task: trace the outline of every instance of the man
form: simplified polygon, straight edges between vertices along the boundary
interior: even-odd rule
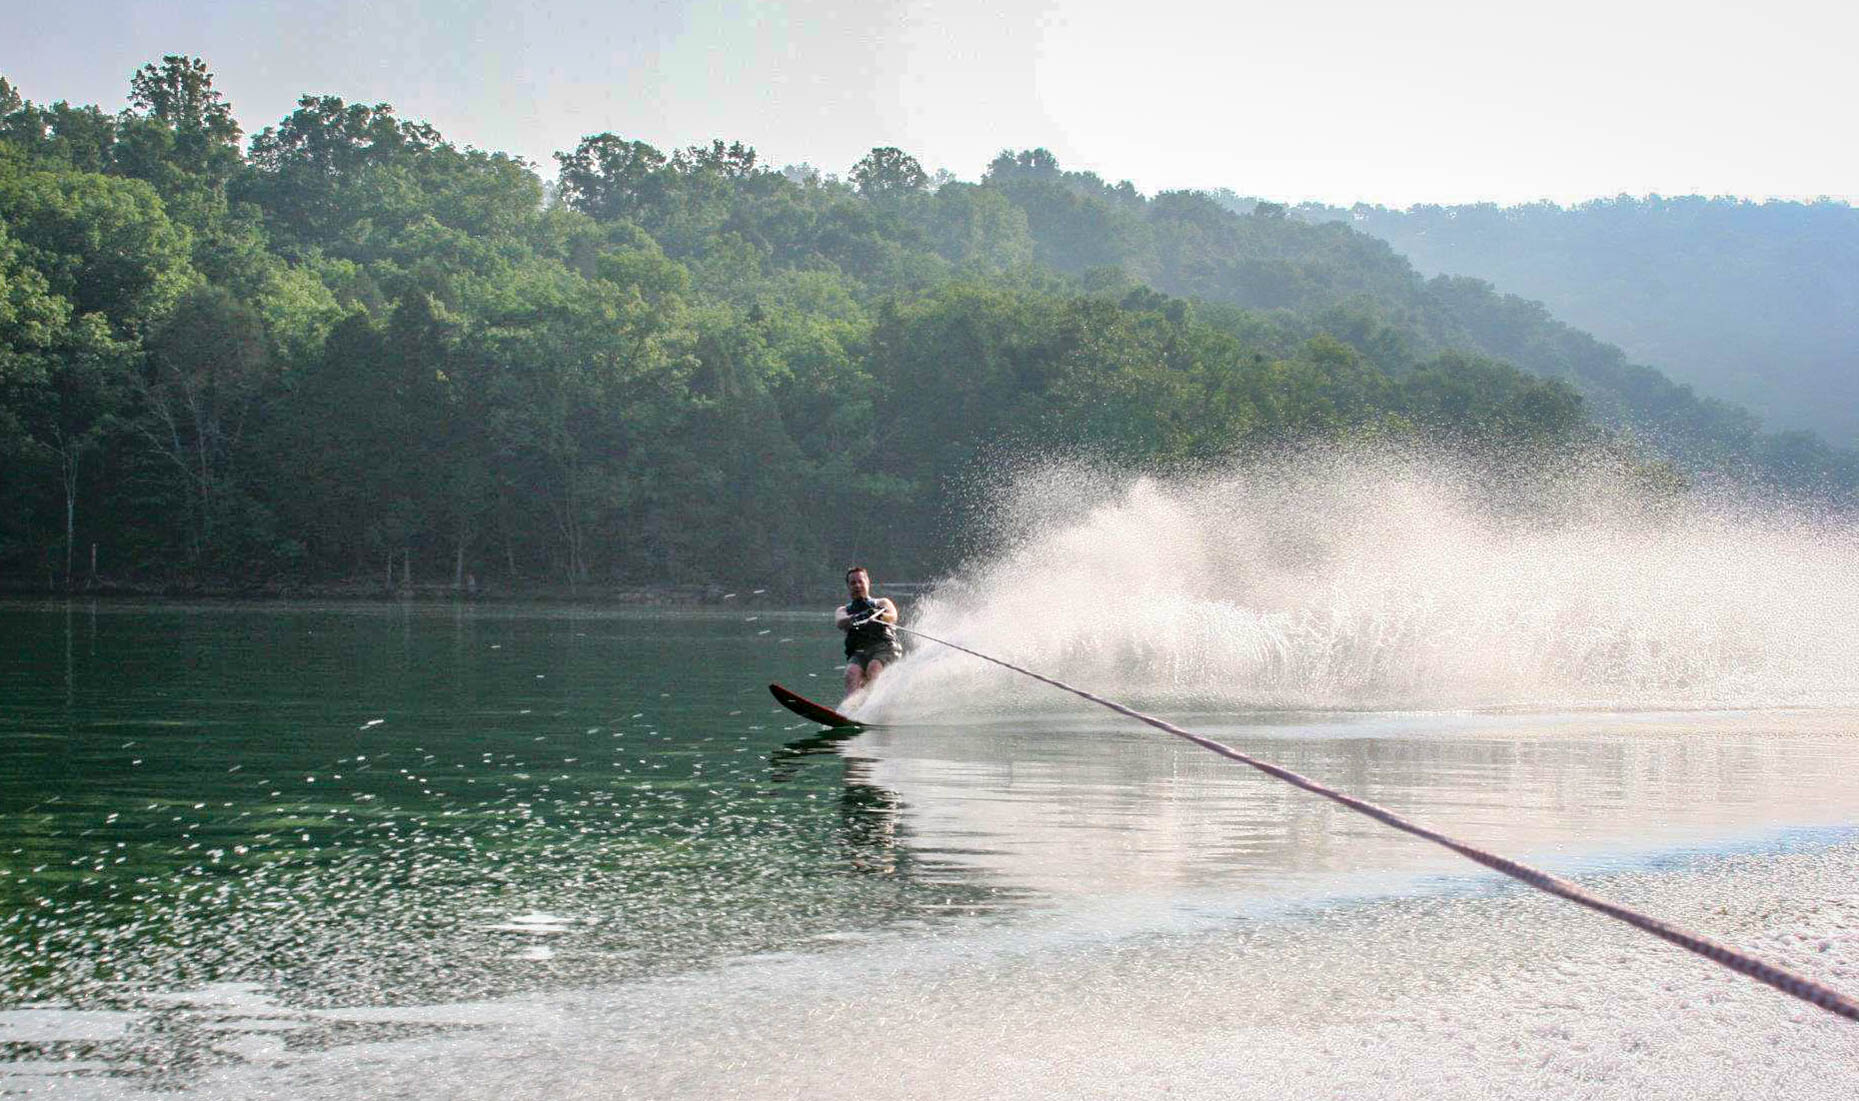
[[[870,573],[861,565],[846,570],[846,581],[849,597],[847,603],[835,609],[835,625],[846,633],[845,648],[847,659],[845,670],[845,686],[848,697],[871,684],[881,673],[885,665],[901,657],[893,624],[898,620],[897,608],[889,598],[872,598]]]

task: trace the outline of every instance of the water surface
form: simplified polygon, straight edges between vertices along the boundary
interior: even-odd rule
[[[1140,949],[1148,937],[1231,936],[1422,899],[1478,899],[1510,890],[1462,861],[1191,747],[1058,698],[1004,713],[987,698],[849,738],[826,736],[771,704],[764,683],[778,679],[829,701],[836,698],[835,638],[824,614],[759,607],[746,595],[720,608],[681,611],[404,605],[151,605],[25,602],[0,605],[0,801],[0,1037],[11,1059],[1,1082],[60,1082],[66,1090],[202,1088],[216,1067],[262,1076],[265,1059],[386,1047],[421,1063],[474,1027],[565,1012],[586,998],[664,1029],[691,1028],[750,989],[811,997],[824,985],[855,1015],[898,965],[981,984],[970,959],[1042,959],[1084,1006],[1158,992],[1094,961],[1105,944],[1155,956],[1155,982],[1215,949]],[[1859,722],[1839,708],[1747,711],[1170,713],[1179,722],[1500,851],[1579,876],[1673,876],[1702,862],[1837,850],[1859,816]],[[608,1035],[632,1060],[642,1039],[620,1023]],[[767,1014],[732,1027],[782,1035]]]

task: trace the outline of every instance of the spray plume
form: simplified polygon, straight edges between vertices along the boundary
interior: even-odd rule
[[[964,569],[917,608],[912,620],[924,629],[1154,707],[1238,711],[1268,709],[1605,708],[1836,706],[1859,702],[1859,531],[1850,519],[1697,491],[1675,492],[1629,462],[1563,460],[1500,468],[1388,448],[1352,447],[1309,451],[1166,479],[1068,463],[1014,473],[993,502],[986,527],[996,552]],[[877,686],[860,711],[869,718],[1053,706],[1000,673],[925,651]]]

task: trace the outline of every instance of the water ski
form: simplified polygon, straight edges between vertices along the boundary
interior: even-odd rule
[[[825,726],[837,729],[862,728],[871,724],[862,723],[821,704],[810,700],[778,684],[770,684],[769,689],[777,702],[802,717]]]

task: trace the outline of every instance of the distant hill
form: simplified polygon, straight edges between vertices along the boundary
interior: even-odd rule
[[[1492,205],[1336,208],[1300,206],[1294,216],[1313,221],[1340,220],[1390,243],[1425,273],[1477,277],[1501,290],[1543,302],[1561,319],[1623,348],[1628,355],[1712,396],[1747,405],[1773,429],[1811,428],[1843,447],[1859,443],[1859,211],[1844,202],[1754,202],[1696,197],[1622,197],[1565,208],[1547,203],[1505,208]]]
[[[1539,301],[1481,278],[1443,275],[1427,278],[1389,242],[1320,208],[1297,211],[1227,193],[1167,192],[1145,198],[1126,183],[1112,186],[1092,173],[1062,171],[1045,150],[997,157],[981,186],[1006,196],[1025,213],[1036,261],[1087,280],[1117,275],[1187,299],[1236,305],[1294,330],[1326,333],[1352,345],[1381,370],[1397,375],[1428,355],[1457,350],[1475,352],[1576,387],[1596,421],[1653,443],[1685,468],[1799,488],[1836,487],[1845,495],[1859,472],[1859,454],[1806,432],[1764,432],[1760,419],[1739,404],[1708,396],[1564,320]]]

